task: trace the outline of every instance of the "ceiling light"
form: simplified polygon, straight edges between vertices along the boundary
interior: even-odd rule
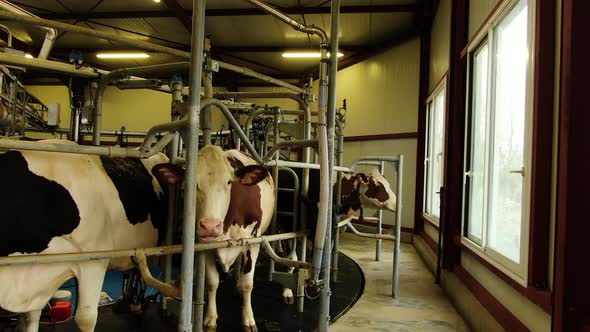
[[[320,58],[322,53],[318,52],[284,52],[283,54],[282,52],[282,57],[287,58]],[[342,57],[343,55],[340,51],[337,55],[338,57]]]
[[[149,54],[145,53],[98,53],[95,57],[102,59],[140,59],[149,58],[150,56]]]
[[[26,58],[33,58],[33,56],[31,54],[27,53],[25,55]]]
[[[160,3],[160,0],[153,0],[154,2],[159,3]]]

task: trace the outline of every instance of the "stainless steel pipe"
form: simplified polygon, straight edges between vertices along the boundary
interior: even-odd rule
[[[313,147],[318,145],[318,140],[292,140],[290,141],[282,141],[278,143],[274,143],[273,146],[262,159],[263,163],[269,162],[278,151],[283,148],[290,147]],[[278,161],[278,157],[274,159]]]
[[[193,16],[192,23],[189,102],[186,151],[186,168],[184,188],[184,208],[182,237],[183,249],[181,269],[181,281],[182,303],[179,318],[178,332],[183,332],[195,330],[199,332],[202,331],[203,321],[204,293],[205,259],[203,254],[198,254],[197,263],[196,280],[193,279],[195,263],[194,249],[195,245],[196,223],[196,213],[197,167],[199,144],[199,123],[201,104],[200,96],[202,75],[205,10],[205,0],[193,0]],[[193,323],[193,284],[195,280],[197,293],[195,295],[196,306],[194,310],[195,318]]]
[[[47,27],[70,32],[77,33],[103,39],[114,41],[128,46],[165,54],[176,56],[180,58],[191,59],[191,53],[160,45],[135,39],[131,39],[115,34],[60,22],[25,16],[5,11],[0,11],[0,19],[9,20],[31,25]],[[283,81],[256,72],[244,67],[237,66],[217,60],[212,60],[218,63],[220,68],[262,80],[276,85],[281,86],[298,93],[303,93],[303,89]]]
[[[149,256],[159,256],[183,253],[183,245],[174,245],[146,248],[138,248],[114,250],[81,252],[53,254],[32,254],[8,256],[0,257],[0,266],[8,266],[38,264],[46,264],[75,262],[130,257],[134,257],[139,253]],[[259,244],[263,241],[271,242],[296,238],[305,235],[301,232],[291,232],[287,233],[234,240],[229,240],[217,242],[193,244],[194,252],[202,252],[210,250]]]

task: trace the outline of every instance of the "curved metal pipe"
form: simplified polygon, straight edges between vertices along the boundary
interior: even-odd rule
[[[190,66],[190,62],[177,62],[175,63],[170,63],[158,65],[124,68],[113,71],[103,76],[100,80],[95,94],[94,101],[93,124],[93,145],[100,145],[100,136],[102,113],[102,104],[104,92],[109,84],[110,82],[130,77],[131,75],[144,74],[148,74],[161,71],[182,70],[186,69]]]
[[[47,59],[53,47],[55,40],[57,36],[57,29],[43,27],[43,29],[47,31],[44,41],[38,56],[38,59]],[[0,8],[14,13],[22,15],[26,15],[35,18],[39,17],[30,12],[15,5],[9,2],[4,0],[0,0]],[[9,43],[9,47],[11,47],[11,43]],[[10,35],[8,39],[11,39]]]
[[[291,141],[284,141],[274,144],[273,146],[262,159],[264,163],[268,163],[272,159],[274,154],[279,150],[285,147],[313,147],[318,145],[318,140],[293,140]]]
[[[262,1],[256,0],[247,0],[252,4],[260,8],[284,22],[288,24],[295,29],[302,32],[318,35],[321,38],[322,42],[327,42],[328,38],[327,34],[321,29],[312,25],[310,26],[306,26],[301,22],[292,18],[285,14],[268,4]]]
[[[248,151],[251,155],[258,163],[262,165],[264,164],[262,159],[242,129],[237,121],[232,115],[228,108],[220,100],[214,99],[203,99],[201,102],[201,107],[204,107],[212,105],[217,107],[221,111],[228,121],[229,125],[235,130],[242,141],[245,144]]]
[[[2,24],[0,24],[0,29],[4,30],[7,34],[7,46],[10,48],[12,48],[12,40],[13,38],[12,33],[8,27]]]

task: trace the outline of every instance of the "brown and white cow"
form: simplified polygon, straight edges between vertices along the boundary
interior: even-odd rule
[[[378,209],[387,210],[395,212],[396,208],[396,198],[387,179],[376,170],[373,170],[369,176],[363,173],[344,174],[341,181],[341,203],[337,218],[343,220],[352,218],[356,213],[360,211],[359,219],[363,219],[363,209]],[[307,206],[308,210],[308,228],[311,232],[311,238],[313,238],[315,233],[315,225],[317,218],[317,214],[319,194],[319,172],[312,170],[310,173],[308,197],[303,199]],[[284,288],[282,296],[285,303],[290,304],[294,303],[293,292],[288,288]],[[278,209],[284,211],[290,211],[293,202],[287,199],[278,201]],[[278,216],[278,225],[285,230],[291,230],[284,225],[291,225],[291,219],[289,218]],[[280,177],[280,187],[293,187],[284,179],[290,179],[287,177]],[[338,185],[334,184],[334,195],[336,195]],[[296,260],[297,256],[292,252],[293,256],[288,258]],[[334,203],[336,203],[336,196],[334,196]],[[293,272],[293,267],[288,271]]]
[[[199,152],[197,212],[198,216],[197,234],[200,242],[208,242],[232,239],[249,238],[262,235],[270,224],[275,204],[273,179],[265,168],[260,166],[250,157],[236,150],[225,151],[215,146],[207,146]],[[207,331],[215,331],[217,324],[216,292],[219,284],[219,273],[216,267],[217,263],[225,273],[237,259],[241,258],[242,263],[238,278],[239,282],[238,287],[243,295],[242,322],[246,331],[257,331],[256,325],[251,305],[251,297],[255,265],[261,245],[250,245],[242,247],[225,248],[206,253],[206,280],[208,292],[208,301],[205,316],[204,324]]]

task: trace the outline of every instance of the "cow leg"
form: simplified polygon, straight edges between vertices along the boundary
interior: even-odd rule
[[[216,295],[217,289],[219,285],[219,272],[218,272],[215,260],[214,252],[205,252],[206,262],[206,283],[208,294],[208,298],[206,311],[204,319],[204,332],[215,332],[217,325],[217,320],[218,316],[216,304]]]
[[[75,320],[81,332],[90,332],[94,331],[98,313],[98,304],[107,267],[107,261],[99,262],[85,263],[79,264],[79,270],[76,276],[78,280],[78,286],[79,292],[78,305],[76,311]]]
[[[253,282],[255,267],[260,248],[260,245],[250,245],[242,258],[242,268],[239,273],[241,274],[239,287],[242,293],[243,298],[242,319],[244,331],[249,332],[257,332],[256,322],[255,321],[251,304],[251,295],[253,287]]]
[[[41,315],[41,310],[35,310],[37,311],[33,311],[21,314],[19,324],[19,331],[30,332],[37,332],[39,328],[39,323]]]

